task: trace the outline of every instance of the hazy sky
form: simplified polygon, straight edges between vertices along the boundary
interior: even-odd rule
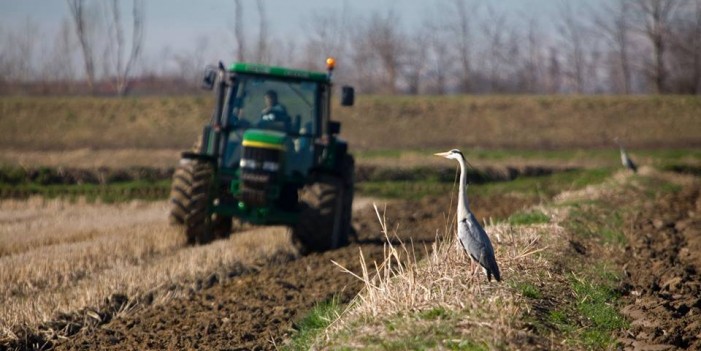
[[[233,37],[232,33],[234,12],[234,0],[146,0],[145,55],[154,59],[166,47],[176,52],[180,50],[192,50],[197,39],[207,36],[212,47],[221,37],[222,48],[216,54],[227,55],[232,53]],[[376,11],[383,13],[391,9],[400,17],[402,26],[407,29],[420,25],[428,13],[435,12],[438,7],[450,4],[450,0],[283,0],[265,0],[265,5],[272,35],[280,39],[303,35],[303,22],[309,19],[309,14],[326,10],[341,10],[344,2],[353,14],[366,15]],[[29,19],[40,26],[40,33],[52,34],[62,21],[69,17],[66,1],[60,0],[0,0],[0,29],[11,29],[23,25]],[[482,4],[488,4],[498,10],[507,12],[512,20],[526,22],[531,18],[537,19],[541,24],[541,29],[552,30],[552,19],[557,10],[558,0],[506,0],[492,1],[482,0]],[[245,17],[250,18],[248,25],[255,26],[257,22],[254,0],[243,0]],[[131,1],[121,0],[125,10],[123,15],[126,19]],[[589,4],[604,0],[587,0]],[[249,34],[255,33],[255,27],[248,30]]]

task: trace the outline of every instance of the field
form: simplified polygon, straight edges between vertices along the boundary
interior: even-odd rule
[[[577,349],[625,347],[700,348],[698,316],[701,311],[699,218],[701,199],[697,177],[701,168],[701,99],[692,97],[395,97],[361,96],[353,109],[334,107],[359,166],[353,225],[358,236],[347,248],[301,257],[292,246],[287,228],[241,226],[229,239],[190,248],[177,230],[167,224],[169,177],[181,151],[190,147],[207,119],[211,100],[205,96],[128,98],[0,98],[0,292],[0,348],[21,349],[306,349],[310,347],[329,349],[483,349],[519,347],[525,349]],[[471,173],[470,201],[477,218],[486,220],[506,280],[492,285],[460,268],[470,264],[452,242],[456,165],[430,154],[459,146],[477,169]],[[621,169],[614,137],[619,136],[642,169],[636,176]],[[379,205],[380,221],[371,204]]]
[[[641,96],[621,97],[574,96],[570,97],[526,96],[426,97],[361,96],[354,108],[333,107],[336,118],[343,123],[342,134],[357,151],[380,150],[416,150],[451,147],[497,149],[501,148],[538,150],[588,148],[609,148],[617,135],[627,146],[637,148],[680,148],[699,147],[698,117],[701,112],[701,102],[698,97],[676,96],[652,97]],[[88,149],[179,149],[190,146],[211,114],[211,98],[203,96],[193,97],[153,97],[118,99],[110,98],[0,98],[0,128],[3,132],[0,147],[4,149],[46,151]],[[395,132],[392,138],[385,138],[387,129]]]

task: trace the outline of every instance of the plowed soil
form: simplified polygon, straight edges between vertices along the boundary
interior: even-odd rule
[[[359,236],[348,246],[334,251],[297,258],[283,255],[238,276],[220,281],[214,275],[202,283],[202,287],[164,303],[148,304],[141,308],[98,323],[83,323],[84,327],[68,338],[57,338],[44,345],[59,350],[91,350],[102,349],[125,350],[173,349],[242,350],[269,350],[281,345],[294,329],[294,323],[307,314],[314,305],[336,296],[346,303],[361,289],[361,283],[332,264],[333,260],[355,272],[359,272],[359,253],[361,249],[368,262],[382,259],[384,240],[377,218],[371,207],[366,205],[355,212],[354,226]],[[628,246],[620,262],[626,277],[622,283],[624,313],[631,322],[630,329],[620,332],[619,341],[625,349],[671,350],[676,349],[701,349],[701,196],[698,183],[639,204],[642,210],[634,217],[629,219]],[[390,203],[386,209],[388,227],[399,235],[405,243],[413,242],[417,256],[421,256],[439,231],[443,230],[453,218],[446,212],[452,208],[451,197],[447,196],[408,202],[398,201]],[[503,217],[528,205],[525,199],[508,196],[473,199],[473,208],[478,218]],[[21,348],[33,348],[28,344],[15,346]],[[119,296],[113,297],[113,302],[119,305]]]
[[[360,272],[359,249],[369,262],[382,259],[384,240],[376,215],[369,205],[355,212],[354,225],[359,235],[351,245],[334,251],[302,257],[297,259],[285,258],[271,262],[255,272],[220,282],[210,282],[210,287],[191,292],[188,297],[170,300],[164,304],[156,304],[120,318],[115,318],[107,323],[83,329],[65,341],[55,341],[56,350],[135,349],[143,350],[155,349],[265,350],[280,345],[293,329],[294,323],[302,317],[316,304],[336,296],[346,303],[362,288],[360,282],[331,263],[333,260],[355,272]],[[388,229],[396,229],[406,243],[413,243],[419,257],[435,238],[437,229],[442,230],[452,218],[446,218],[446,211],[451,208],[450,198],[446,196],[417,202],[397,202],[389,204],[386,209]],[[522,200],[511,198],[490,198],[473,200],[477,218],[503,217],[528,205]]]
[[[681,192],[666,195],[644,204],[643,209],[632,222],[628,237],[629,246],[624,259],[624,267],[627,278],[624,282],[625,306],[621,312],[632,321],[629,330],[623,332],[620,341],[624,347],[633,349],[658,350],[674,350],[678,349],[701,350],[701,195],[698,184],[684,188]]]

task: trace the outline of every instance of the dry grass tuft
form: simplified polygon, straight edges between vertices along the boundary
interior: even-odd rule
[[[481,269],[477,273],[470,271],[470,260],[457,243],[453,222],[448,223],[443,235],[438,234],[426,259],[418,262],[413,254],[415,249],[411,243],[394,246],[390,237],[398,241],[396,234],[389,234],[385,218],[375,209],[387,240],[384,262],[367,263],[360,252],[362,271],[357,274],[337,264],[343,271],[356,277],[365,284],[365,288],[326,332],[326,342],[332,345],[347,343],[360,347],[372,344],[370,340],[354,340],[359,336],[368,335],[375,336],[384,341],[403,337],[385,327],[395,319],[412,319],[414,323],[422,323],[420,316],[427,311],[444,311],[453,317],[451,330],[447,332],[450,336],[470,340],[478,344],[497,345],[516,336],[516,319],[528,305],[523,300],[523,296],[508,284],[522,280],[541,281],[541,272],[548,272],[550,263],[538,253],[558,244],[557,240],[563,233],[563,229],[555,224],[548,224],[514,227],[507,224],[492,224],[486,227],[496,249],[496,256],[504,278],[502,283],[488,283]],[[345,340],[343,335],[352,333],[354,341]],[[437,340],[438,344],[446,345],[451,340]]]

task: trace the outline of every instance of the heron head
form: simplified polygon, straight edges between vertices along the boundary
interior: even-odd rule
[[[444,157],[450,159],[460,160],[461,159],[471,168],[473,168],[471,164],[469,163],[460,150],[456,149],[453,149],[447,152],[437,153],[433,155]]]

